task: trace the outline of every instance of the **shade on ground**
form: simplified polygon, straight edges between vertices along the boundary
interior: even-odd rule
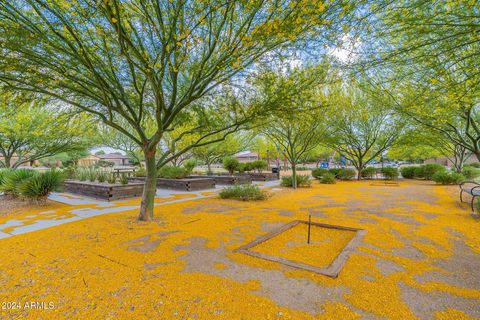
[[[400,187],[371,186],[368,182],[345,182],[334,185],[320,185],[316,181],[310,189],[276,191],[268,201],[254,203],[206,198],[155,207],[158,220],[152,224],[136,222],[136,210],[112,213],[0,240],[0,301],[53,301],[55,308],[50,310],[0,310],[0,318],[23,315],[32,318],[57,319],[190,319],[347,319],[363,317],[367,319],[435,319],[466,319],[480,316],[480,234],[479,221],[472,217],[466,205],[459,205],[457,188],[437,186],[424,182],[402,182]],[[231,251],[294,219],[306,219],[309,213],[316,222],[367,229],[364,241],[350,257],[337,280]]]

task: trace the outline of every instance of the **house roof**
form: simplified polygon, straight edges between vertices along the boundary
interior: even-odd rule
[[[236,154],[235,153],[235,157],[241,157],[239,158],[248,157],[257,157],[258,155],[259,154],[249,151],[242,151],[244,152],[240,152]]]
[[[111,153],[109,154],[97,155],[98,158],[102,160],[113,159],[129,159],[129,157],[127,156],[115,153]]]

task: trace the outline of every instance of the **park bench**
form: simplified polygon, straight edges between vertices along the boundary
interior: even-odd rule
[[[462,196],[464,192],[468,194],[472,197],[471,200],[471,210],[474,211],[474,201],[475,197],[480,196],[480,183],[475,182],[471,181],[467,181],[460,183],[459,188],[460,186],[460,198],[461,202],[464,202]]]

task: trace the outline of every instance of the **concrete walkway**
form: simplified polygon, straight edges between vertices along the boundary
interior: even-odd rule
[[[34,214],[25,213],[19,215],[14,219],[8,220],[0,224],[0,239],[44,229],[97,216],[102,215],[139,209],[140,205],[133,205],[127,202],[132,202],[132,199],[120,200],[113,202],[109,202],[87,197],[66,193],[52,193],[49,197],[50,200],[65,204],[65,209],[50,210]],[[191,201],[215,196],[226,186],[218,186],[214,189],[210,189],[194,192],[181,191],[161,189],[157,189],[155,206],[159,206],[178,202]],[[279,185],[280,181],[259,182],[253,183],[262,188],[273,188]],[[182,195],[191,195],[187,197],[182,197]]]

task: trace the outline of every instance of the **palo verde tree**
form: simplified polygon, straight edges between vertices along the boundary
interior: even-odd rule
[[[480,125],[479,102],[480,76],[479,72],[480,42],[479,8],[475,1],[437,1],[408,0],[404,1],[370,1],[371,23],[364,40],[367,54],[367,60],[380,69],[382,77],[381,82],[386,89],[384,93],[391,98],[390,103],[399,111],[415,120],[422,127],[434,130],[446,141],[446,145],[458,150],[463,149],[476,155],[480,161]]]
[[[24,164],[56,155],[60,153],[82,151],[86,148],[91,147],[93,142],[94,131],[88,116],[82,114],[73,116],[64,113],[57,107],[45,105],[45,99],[30,100],[20,96],[3,93],[0,97],[0,167],[15,168]]]
[[[236,153],[242,150],[245,144],[242,138],[239,134],[235,134],[227,137],[223,140],[216,143],[211,144],[200,147],[194,148],[192,152],[192,156],[199,160],[203,162],[207,165],[207,172],[211,174],[212,170],[211,165],[215,163],[220,163],[225,157],[232,156]]]
[[[394,143],[397,138],[401,134],[404,123],[399,120],[399,116],[380,100],[366,90],[352,84],[348,87],[340,87],[332,91],[328,100],[336,106],[329,118],[329,127],[330,133],[324,144],[336,150],[352,163],[358,172],[358,179],[361,180],[361,172],[368,162],[381,155]]]
[[[292,188],[297,188],[296,166],[303,157],[317,147],[324,136],[325,124],[322,114],[325,108],[325,102],[320,87],[327,74],[327,68],[324,64],[315,68],[301,67],[281,73],[268,71],[258,78],[256,85],[260,98],[267,104],[278,104],[282,106],[278,113],[272,116],[262,131],[264,135],[282,150],[292,169]]]
[[[342,30],[340,24],[354,8],[354,1],[340,0],[325,2],[310,0],[265,1],[261,0],[246,1],[188,0],[184,1],[148,0],[119,1],[65,0],[0,0],[0,81],[11,88],[43,93],[96,116],[107,125],[119,131],[137,143],[145,157],[147,175],[141,204],[139,220],[152,220],[153,212],[157,169],[192,148],[215,141],[211,136],[235,131],[263,111],[237,103],[233,105],[212,103],[211,97],[227,86],[229,81],[242,76],[242,72],[267,53],[287,47],[297,41],[316,41],[324,44],[332,42]],[[194,132],[201,135],[192,144],[174,154],[166,152],[157,158],[158,145],[165,133],[182,124],[176,119],[181,115],[195,119],[195,127],[180,134],[181,138]],[[222,115],[222,121],[210,121],[210,113]]]

